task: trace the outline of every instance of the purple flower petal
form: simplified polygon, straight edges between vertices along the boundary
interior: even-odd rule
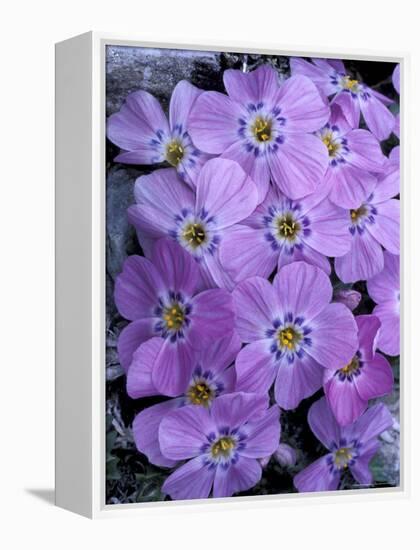
[[[218,250],[213,253],[203,254],[200,266],[203,279],[207,288],[213,288],[216,286],[220,288],[232,291],[235,285],[234,281],[230,275],[222,266],[219,257]]]
[[[295,75],[283,82],[277,97],[277,101],[282,110],[282,115],[286,120],[286,124],[284,130],[288,132],[313,132],[323,127],[328,121],[330,114],[329,106],[323,101],[316,86],[308,77],[301,75]]]
[[[303,262],[297,262],[283,267],[275,277],[273,283],[273,287],[280,301],[281,309],[284,313],[291,312],[296,316],[304,316],[307,321],[311,320],[319,314],[332,299],[332,287],[328,276],[318,268]]]
[[[267,280],[259,277],[252,277],[238,284],[235,288],[232,293],[236,314],[236,328],[243,342],[249,342],[266,338],[266,330],[272,327],[273,320],[277,318],[280,312],[279,300],[274,288]]]
[[[379,143],[371,133],[366,130],[360,129],[350,131],[346,136],[349,148],[351,152],[350,157],[350,161],[353,166],[362,170],[377,172],[381,171],[386,160],[381,150]]]
[[[296,262],[304,262],[319,268],[328,275],[331,273],[331,267],[328,258],[315,250],[309,246],[305,246],[305,243],[300,250],[296,246],[291,255],[285,247],[281,249],[277,264],[278,270],[280,270],[287,265]]]
[[[376,137],[380,140],[387,139],[391,133],[394,127],[394,118],[392,112],[373,94],[369,94],[359,98],[360,107],[367,126]]]
[[[273,180],[287,197],[293,199],[298,199],[306,196],[314,192],[322,180],[328,166],[328,153],[326,148],[319,138],[310,134],[288,134],[284,136],[284,141],[278,148],[276,152],[268,155],[268,160]]]
[[[227,230],[225,234],[219,251],[219,255],[221,263],[235,281],[240,281],[253,276],[257,276],[267,278],[275,269],[278,257],[278,251],[274,250],[262,231],[257,231],[253,228],[243,225],[238,224]]]
[[[351,236],[348,230],[348,212],[345,210],[336,206],[329,199],[324,199],[315,207],[309,210],[307,214],[310,219],[311,227],[310,233],[305,239],[306,244],[320,253],[330,257],[342,256],[349,251],[351,244]]]
[[[134,352],[132,360],[127,373],[127,392],[130,397],[134,399],[159,394],[152,380],[152,368],[164,342],[161,337],[155,337],[141,344],[138,349]]]
[[[204,371],[210,370],[213,374],[220,373],[233,363],[241,347],[241,342],[239,337],[235,331],[232,334],[222,338],[216,339],[206,348],[202,348],[198,359]]]
[[[394,69],[392,76],[392,81],[395,89],[400,95],[400,64],[397,64]]]
[[[143,319],[137,320],[127,325],[121,332],[118,339],[118,354],[121,365],[127,371],[132,361],[133,354],[140,345],[141,344],[156,335],[154,329],[154,319],[150,318]]]
[[[203,499],[209,496],[215,475],[215,470],[208,467],[205,462],[203,457],[199,456],[189,461],[174,472],[166,479],[162,487],[162,492],[169,494],[172,499],[177,500]]]
[[[284,467],[293,466],[297,463],[297,452],[294,448],[289,445],[284,443],[280,443],[277,449],[274,454],[275,458],[280,465]]]
[[[196,211],[199,212],[203,209],[210,213],[214,218],[217,229],[223,229],[241,221],[251,214],[257,206],[258,196],[257,189],[254,183],[237,163],[231,160],[218,158],[209,160],[201,170],[197,185]]]
[[[187,121],[191,110],[196,100],[203,91],[191,84],[186,80],[181,80],[175,87],[172,93],[169,109],[169,119],[171,130],[178,124],[181,124],[185,131]]]
[[[290,62],[291,71],[292,75],[297,75],[297,74],[309,77],[323,93],[327,96],[334,94],[337,90],[336,85],[332,84],[328,75],[335,72],[332,67],[328,67],[326,63],[320,67],[301,58],[291,57]]]
[[[215,339],[230,335],[234,328],[234,309],[232,296],[226,290],[220,289],[211,289],[196,295],[191,302],[192,310],[190,315],[191,323],[186,335],[188,340],[193,347],[199,348],[204,344],[208,344]]]
[[[150,237],[159,238],[166,235],[174,226],[174,218],[183,210],[193,211],[194,205],[194,195],[187,185],[182,182],[173,168],[156,170],[152,174],[138,178],[135,185],[135,197],[138,204],[129,207],[128,212],[129,221],[141,232]]]
[[[384,254],[384,268],[380,273],[368,280],[367,285],[368,293],[375,302],[379,304],[387,301],[395,302],[399,296],[400,278],[400,257],[385,251]]]
[[[363,448],[363,454],[360,455],[353,465],[350,465],[351,472],[354,477],[360,484],[364,485],[368,485],[372,484],[372,474],[369,468],[369,464],[373,457],[378,451],[380,447],[380,443],[375,440],[373,440]]]
[[[269,189],[270,177],[270,170],[265,155],[258,155],[256,158],[255,154],[247,149],[246,142],[242,141],[234,142],[222,155],[221,158],[229,159],[238,163],[249,176],[256,185],[258,194],[258,203],[261,203],[265,198]]]
[[[130,320],[134,320],[147,317],[156,317],[155,310],[158,300],[159,294],[165,289],[164,284],[159,272],[153,264],[145,258],[132,255],[125,260],[122,273],[117,276],[115,284],[114,299],[117,307],[121,315]]]
[[[207,437],[209,434],[214,433],[216,428],[214,423],[207,408],[194,405],[189,405],[178,409],[170,413],[164,417],[160,424],[159,431],[159,440],[162,454],[168,458],[175,460],[182,460],[191,458],[202,454],[202,446],[208,442]]]
[[[287,360],[283,360],[278,369],[274,390],[277,404],[285,410],[295,409],[303,399],[312,395],[322,387],[323,377],[323,368],[311,357],[305,354],[301,359],[296,357],[293,363],[289,363]]]
[[[375,223],[366,225],[367,229],[380,244],[387,250],[393,254],[399,254],[400,250],[400,200],[393,199],[375,205],[377,212],[375,219]]]
[[[327,171],[326,184],[332,187],[328,197],[332,202],[342,208],[350,209],[359,207],[371,193],[375,187],[377,180],[373,175],[369,174],[366,170],[362,170],[349,164],[343,164]]]
[[[346,379],[342,380],[337,376],[332,376],[328,382],[324,386],[326,396],[330,407],[336,419],[340,426],[345,426],[350,424],[357,420],[366,409],[368,404],[368,400],[364,399],[360,396],[354,381]]]
[[[344,283],[349,283],[368,279],[382,271],[384,264],[384,255],[380,244],[366,231],[361,236],[356,232],[353,238],[350,252],[343,256],[335,259],[335,269],[338,276]]]
[[[147,408],[140,412],[135,418],[133,422],[133,435],[136,446],[139,451],[147,456],[150,462],[156,466],[171,467],[175,465],[176,461],[167,458],[162,455],[159,444],[158,435],[159,427],[162,420],[168,413],[181,405],[183,400],[178,398],[176,399],[170,399],[164,402]]]
[[[242,456],[238,456],[238,461],[231,465],[226,469],[219,465],[216,470],[214,482],[213,494],[213,498],[228,497],[236,493],[250,489],[260,481],[262,473],[261,467],[257,460]]]
[[[190,346],[184,341],[178,340],[173,344],[168,337],[164,342],[155,360],[152,371],[152,381],[159,393],[169,396],[178,396],[185,392],[190,379],[195,361],[194,353]]]
[[[307,492],[330,491],[336,490],[338,487],[340,476],[338,473],[331,470],[327,459],[328,455],[320,458],[308,466],[296,475],[293,480],[296,489],[300,492]]]
[[[392,369],[388,361],[381,355],[378,353],[372,358],[374,359],[364,362],[364,363],[359,376],[355,378],[354,382],[357,388],[359,394],[362,399],[367,400],[389,394],[392,390],[393,386],[393,374]]]
[[[138,151],[138,162],[150,164],[152,161],[152,157],[156,155],[156,151],[148,145],[152,139],[156,138],[156,132],[159,130],[165,134],[169,134],[169,129],[166,117],[159,102],[150,93],[143,91],[138,91],[131,94],[127,97],[126,101],[119,112],[110,116],[108,120],[107,134],[110,140],[124,150],[129,151]]]
[[[346,120],[350,127],[355,129],[359,127],[360,117],[360,107],[359,102],[357,98],[353,98],[350,93],[341,92],[332,100],[332,105],[336,105],[339,106]]]
[[[231,99],[239,103],[257,103],[264,100],[270,105],[272,105],[279,90],[279,80],[277,71],[271,66],[265,64],[250,72],[245,73],[239,70],[226,70],[223,75],[223,79],[226,90]]]
[[[322,366],[329,369],[336,369],[347,364],[353,357],[358,348],[357,327],[356,323],[352,314],[343,304],[333,303],[327,306],[323,311],[312,320],[311,325],[312,330],[311,337],[311,346],[307,348],[307,353],[317,361]]]
[[[343,429],[342,434],[348,440],[356,440],[363,444],[367,443],[379,436],[382,433],[392,427],[393,423],[392,417],[388,409],[383,403],[379,403],[368,408],[366,412],[355,422],[351,425]]]
[[[339,446],[340,436],[340,428],[332,413],[332,412],[328,405],[326,398],[324,397],[314,403],[309,410],[308,417],[308,422],[313,433],[326,448],[330,450],[335,446]]]
[[[188,252],[177,243],[168,239],[160,239],[155,245],[152,252],[152,262],[161,275],[165,285],[165,288],[191,296],[195,293],[200,276],[199,268],[196,262]]]
[[[372,201],[375,204],[382,203],[397,196],[400,191],[400,169],[398,164],[396,164],[389,159],[384,176],[380,179],[374,190],[374,195]]]
[[[217,428],[222,429],[225,427],[232,429],[239,428],[248,421],[256,419],[265,414],[269,404],[269,400],[267,394],[259,395],[251,393],[238,392],[236,393],[223,395],[214,400],[211,410],[211,416]]]
[[[194,143],[201,150],[213,154],[220,154],[237,140],[238,119],[242,116],[242,111],[239,105],[227,96],[218,92],[209,91],[201,94],[194,104],[188,122],[189,133]]]
[[[275,379],[278,367],[274,361],[274,355],[269,351],[273,341],[266,339],[253,342],[242,349],[238,355],[235,366],[237,376],[236,391],[241,391],[262,394],[268,392]]]
[[[400,354],[400,317],[399,302],[395,301],[387,302],[377,305],[372,312],[381,320],[381,326],[378,337],[377,345],[380,350],[390,356],[396,356]]]
[[[278,447],[280,438],[280,433],[279,410],[277,406],[273,406],[260,418],[254,422],[249,422],[244,429],[247,435],[244,449],[238,451],[240,455],[250,458],[259,458],[273,454]]]
[[[381,324],[378,317],[374,315],[360,315],[355,318],[358,328],[359,350],[361,353],[361,359],[364,361],[373,359],[376,347],[376,340]]]

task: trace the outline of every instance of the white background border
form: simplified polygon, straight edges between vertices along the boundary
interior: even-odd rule
[[[292,545],[296,548],[322,549],[339,547],[343,550],[374,547],[379,549],[414,548],[418,539],[418,511],[420,507],[420,478],[414,466],[410,482],[410,496],[399,501],[382,496],[374,502],[359,497],[357,504],[346,499],[298,500],[255,506],[251,503],[229,510],[217,506],[180,508],[135,511],[134,517],[93,523],[50,505],[53,482],[54,295],[53,136],[54,43],[92,28],[111,29],[114,33],[163,42],[225,43],[229,40],[258,45],[270,41],[279,49],[290,43],[297,49],[358,52],[354,49],[408,52],[412,55],[408,90],[414,101],[407,105],[406,154],[408,159],[406,167],[411,183],[405,211],[413,213],[405,223],[406,271],[406,334],[411,330],[413,334],[405,362],[412,366],[407,388],[416,397],[409,402],[413,428],[407,450],[417,463],[420,450],[420,401],[414,392],[420,387],[418,340],[420,303],[416,274],[420,272],[418,250],[420,192],[419,137],[420,117],[419,102],[414,100],[420,91],[420,42],[415,2],[353,0],[349,3],[333,3],[329,0],[289,2],[229,2],[222,0],[200,3],[193,0],[142,2],[107,0],[40,0],[36,2],[18,0],[3,6],[0,37],[2,48],[1,124],[2,176],[1,224],[2,254],[2,313],[0,317],[2,341],[2,421],[2,526],[0,540],[5,548],[73,549],[77,547],[108,549],[139,547],[213,549],[218,545],[251,548]]]

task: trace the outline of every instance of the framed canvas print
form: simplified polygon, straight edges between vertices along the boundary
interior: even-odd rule
[[[402,493],[406,487],[403,449],[405,397],[401,303],[401,212],[405,209],[402,189],[405,61],[404,56],[232,46],[152,44],[89,33],[56,45],[56,193],[57,249],[56,486],[57,504],[92,518],[149,506],[260,501],[290,496],[370,499],[387,492]]]

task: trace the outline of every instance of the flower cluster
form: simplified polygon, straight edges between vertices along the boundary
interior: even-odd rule
[[[140,411],[132,423],[135,446],[153,465],[170,470],[161,490],[175,500],[229,496],[250,489],[259,482],[270,457],[286,468],[297,463],[297,453],[281,437],[281,412],[292,410],[319,391],[324,393],[309,409],[308,426],[329,452],[296,474],[293,482],[298,491],[336,490],[346,468],[362,486],[373,483],[368,464],[379,448],[378,435],[392,426],[392,417],[384,404],[370,401],[392,392],[393,372],[387,356],[399,356],[399,146],[386,156],[380,143],[393,133],[399,137],[399,119],[388,109],[392,101],[350,74],[341,61],[290,59],[291,75],[282,81],[274,68],[266,63],[253,71],[225,70],[223,78],[226,93],[201,90],[184,80],[174,87],[167,117],[157,99],[145,91],[130,93],[120,111],[108,119],[108,138],[121,149],[116,162],[155,166],[150,174],[139,177],[135,184],[135,202],[128,208],[128,219],[135,228],[144,256],[129,256],[115,284],[115,303],[120,314],[129,322],[119,335],[118,354],[126,374],[128,395],[134,399],[159,396],[159,402]],[[354,315],[362,295],[351,285],[366,288],[372,304],[368,313]],[[391,77],[399,94],[399,66]]]

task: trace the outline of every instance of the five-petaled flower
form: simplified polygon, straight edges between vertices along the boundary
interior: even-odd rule
[[[336,370],[326,370],[324,377],[324,386],[327,399],[331,409],[338,423],[343,426],[353,423],[366,410],[369,400],[391,393],[393,383],[393,373],[390,365],[385,357],[375,351],[376,341],[381,324],[377,316],[371,315],[360,315],[355,318],[358,328],[358,349],[351,361]]]
[[[331,102],[340,106],[346,119],[352,128],[359,127],[361,112],[367,126],[380,141],[388,138],[394,127],[395,121],[391,111],[386,107],[394,102],[368,86],[348,73],[342,61],[337,59],[313,59],[311,63],[301,58],[292,58],[290,62],[292,75],[303,75],[311,79],[327,97],[333,96]]]
[[[176,241],[195,258],[200,266],[205,283],[209,287],[219,286],[231,289],[234,283],[220,264],[219,255],[219,247],[229,227],[240,222],[253,212],[257,204],[257,190],[255,184],[236,162],[225,159],[211,159],[205,165],[199,174],[195,193],[181,183],[172,169],[159,170],[148,176],[141,177],[136,181],[135,194],[137,203],[129,208],[129,219],[138,230],[140,243],[145,245],[152,239],[166,236]]]
[[[169,413],[161,422],[159,430],[160,447],[164,456],[175,461],[188,461],[173,472],[165,481],[162,488],[163,492],[178,500],[203,498],[207,498],[212,490],[213,497],[226,497],[253,487],[261,479],[262,471],[259,459],[274,453],[279,444],[280,433],[279,410],[276,406],[268,408],[268,396],[238,392],[218,397],[210,408],[198,407],[190,405]]]
[[[282,268],[275,277],[272,286],[267,280],[260,277],[253,277],[239,283],[232,292],[237,316],[236,325],[238,333],[243,342],[250,343],[239,352],[236,362],[237,390],[266,394],[275,380],[274,393],[277,402],[283,409],[292,409],[298,406],[302,399],[310,396],[322,386],[324,369],[349,362],[357,351],[357,327],[353,316],[347,307],[338,303],[330,303],[332,298],[332,287],[328,276],[317,267],[301,262],[296,262]]]
[[[328,164],[328,154],[322,143],[318,143],[312,133],[320,129],[329,119],[329,108],[322,99],[316,87],[309,78],[300,76],[292,77],[280,84],[276,70],[266,64],[249,73],[244,73],[238,70],[228,70],[224,72],[223,80],[228,95],[211,91],[202,93],[194,104],[188,122],[189,132],[199,148],[210,154],[218,154],[238,162],[254,180],[258,187],[260,203],[268,192],[270,178],[287,197],[294,199],[301,198],[315,191],[320,183]]]
[[[308,415],[308,422],[313,433],[328,450],[328,454],[321,457],[296,475],[293,482],[299,492],[331,491],[338,488],[343,473],[348,469],[359,484],[366,486],[372,484],[372,474],[369,468],[369,463],[380,447],[378,436],[393,426],[393,420],[391,414],[384,404],[380,403],[372,406],[350,426],[340,427],[328,405],[326,398],[322,398],[311,406]]]
[[[132,322],[121,332],[118,342],[118,350],[121,363],[126,369],[130,366],[134,352],[145,341],[155,336],[162,340],[159,352],[154,359],[151,371],[152,381],[159,393],[170,396],[178,396],[183,392],[191,376],[191,368],[194,363],[194,349],[207,345],[214,339],[229,335],[233,331],[234,313],[231,295],[223,289],[212,289],[197,293],[197,289],[200,281],[198,265],[189,254],[176,243],[168,239],[161,239],[154,245],[151,260],[137,256],[131,256],[125,261],[122,273],[117,277],[115,288],[115,302],[121,315]]]
[[[200,169],[210,156],[197,149],[193,143],[188,132],[187,122],[191,109],[202,91],[184,80],[176,85],[173,91],[169,107],[169,122],[157,98],[145,91],[137,91],[130,94],[118,113],[111,115],[108,120],[107,134],[109,139],[123,150],[114,160],[118,162],[129,164],[143,164],[147,165],[166,162],[175,168],[180,175],[188,184],[193,186]]]
[[[236,282],[252,276],[268,277],[276,267],[279,269],[293,262],[302,260],[319,267],[329,274],[331,267],[327,257],[336,257],[344,255],[350,250],[351,238],[348,229],[348,216],[346,211],[336,206],[321,194],[315,193],[306,198],[294,201],[287,198],[275,187],[271,187],[265,199],[248,218],[228,230],[220,249],[220,259],[223,267]]]
[[[234,392],[236,380],[235,370],[232,365],[241,346],[238,336],[234,331],[229,337],[217,339],[207,347],[202,347],[195,353],[193,363],[184,367],[189,370],[188,375],[189,379],[180,395],[149,407],[140,412],[133,421],[133,435],[138,450],[146,455],[151,463],[160,466],[173,466],[175,462],[163,456],[160,450],[158,438],[158,433],[160,422],[168,412],[174,409],[188,405],[211,407],[217,397],[224,394]],[[153,382],[152,373],[155,361],[164,343],[161,338],[152,338],[141,345],[135,353],[127,374],[127,392],[129,396],[135,399],[149,396],[160,395]]]
[[[346,254],[335,259],[335,269],[338,276],[343,282],[348,283],[371,278],[382,271],[384,267],[384,252],[382,247],[392,254],[398,255],[400,250],[400,201],[395,198],[399,193],[399,170],[396,170],[394,162],[387,161],[384,174],[380,177],[371,179],[365,189],[365,195],[358,207],[348,210],[348,228],[352,238],[350,251]]]
[[[329,156],[329,166],[326,173],[324,184],[328,192],[328,196],[335,204],[344,208],[356,208],[364,199],[374,177],[373,173],[382,173],[387,160],[382,152],[378,141],[369,131],[362,129],[352,129],[342,114],[341,108],[337,105],[332,105],[330,120],[317,134],[327,148]]]

